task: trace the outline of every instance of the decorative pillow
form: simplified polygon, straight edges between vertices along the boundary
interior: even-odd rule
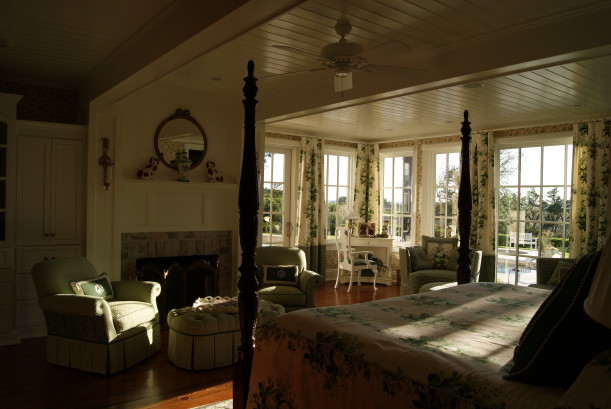
[[[426,236],[422,236],[423,248],[429,259],[432,263],[432,267],[438,269],[456,270],[457,266],[457,256],[458,238],[438,238]]]
[[[263,281],[262,285],[275,285],[279,284],[284,285],[297,285],[298,281],[298,265],[283,265],[273,266],[263,265]]]
[[[554,271],[548,280],[547,285],[553,286],[557,286],[562,278],[564,277],[569,270],[574,264],[569,262],[563,261],[559,261]]]
[[[412,270],[414,271],[431,269],[433,266],[432,262],[429,260],[422,246],[413,246],[408,249],[412,266]]]
[[[107,277],[106,272],[97,277],[87,280],[73,282],[69,283],[77,295],[84,295],[93,296],[106,299],[112,299],[114,296],[113,290],[110,282]]]
[[[588,295],[600,257],[601,250],[582,257],[551,292],[528,324],[514,352],[513,360],[514,364],[505,378],[536,385],[555,386],[565,388],[571,385],[584,366],[601,351],[611,347],[611,330],[597,323],[586,314],[583,307],[584,300]]]

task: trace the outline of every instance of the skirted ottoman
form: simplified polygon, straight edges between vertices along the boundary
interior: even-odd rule
[[[190,370],[203,370],[231,366],[237,358],[237,350],[240,344],[240,327],[237,309],[237,298],[221,297],[206,297],[200,299],[191,307],[186,307],[169,311],[167,318],[169,329],[168,354],[169,360],[178,367]],[[284,307],[264,300],[260,300],[257,318],[257,328],[285,313]]]

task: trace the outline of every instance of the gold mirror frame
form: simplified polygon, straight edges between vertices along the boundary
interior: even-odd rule
[[[208,147],[206,134],[202,127],[190,114],[189,110],[177,109],[175,113],[163,121],[158,127],[156,131],[154,140],[155,150],[160,162],[172,169],[178,170],[176,164],[173,164],[174,157],[168,157],[169,148],[167,147],[174,145],[174,153],[180,150],[181,145],[183,150],[187,151],[192,162],[190,169],[193,169],[203,162]],[[167,131],[172,131],[171,126],[186,131],[175,135],[171,134],[167,135]],[[200,143],[203,149],[188,149],[187,146],[198,146]],[[182,121],[187,121],[190,123],[183,126]],[[163,132],[165,126],[166,132],[165,136]],[[170,121],[178,121],[173,123]],[[199,138],[201,135],[201,143]],[[165,144],[169,145],[164,147]]]

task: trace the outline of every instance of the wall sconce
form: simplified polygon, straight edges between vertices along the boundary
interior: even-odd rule
[[[113,166],[114,164],[108,154],[109,148],[109,138],[102,138],[102,154],[98,161],[99,165],[103,168],[103,183],[107,191],[110,184],[110,177],[109,168]]]

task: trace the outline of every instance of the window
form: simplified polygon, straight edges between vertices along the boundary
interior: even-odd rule
[[[262,241],[262,245],[289,245],[289,238],[286,229],[290,229],[290,202],[291,198],[290,181],[290,166],[291,156],[290,149],[281,149],[267,148],[264,157],[263,186],[262,227],[263,236]]]
[[[338,154],[324,153],[324,198],[327,212],[326,225],[326,235],[327,239],[334,239],[335,235],[335,227],[345,225],[345,218],[352,209],[351,187],[352,163],[351,156],[344,154]]]
[[[523,285],[527,285],[536,282],[535,261],[537,257],[567,257],[569,249],[569,231],[572,159],[572,143],[563,144],[559,143],[552,145],[505,147],[499,150],[498,184],[497,195],[497,281]]]
[[[460,156],[459,152],[451,152],[449,153],[436,153],[435,158],[434,207],[433,228],[435,237],[453,237],[457,235],[458,213],[458,190],[460,178]]]
[[[383,158],[381,192],[382,190],[382,197],[381,204],[382,208],[381,215],[382,223],[388,223],[388,234],[392,236],[401,237],[403,241],[407,241],[411,234],[412,218],[412,190],[413,158],[410,156],[393,156]]]

